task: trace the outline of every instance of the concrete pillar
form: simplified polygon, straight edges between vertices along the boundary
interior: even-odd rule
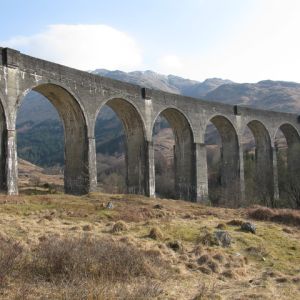
[[[7,193],[10,195],[17,195],[18,193],[18,161],[17,157],[16,140],[16,130],[8,130],[7,135],[7,154],[6,169]]]
[[[194,154],[192,140],[188,140],[184,142],[179,140],[180,139],[175,139],[174,152],[174,159],[175,181],[175,190],[176,198],[184,200],[194,200],[195,196],[194,175],[194,167],[193,162],[194,164],[193,158]]]
[[[273,157],[273,150],[270,144],[260,137],[256,138],[256,174],[255,178],[256,194],[259,200],[265,205],[273,205],[274,199],[274,183],[273,162],[274,164]]]
[[[147,141],[145,147],[146,156],[145,167],[145,194],[149,197],[155,197],[155,167],[154,150],[154,146],[153,141]]]
[[[195,199],[197,202],[204,203],[208,201],[208,179],[207,162],[207,158],[206,147],[204,143],[195,143],[194,146],[194,161],[193,165],[195,166]]]
[[[274,184],[273,182],[274,190],[274,200],[278,200],[279,198],[279,193],[278,176],[277,158],[277,154],[276,149],[275,147],[272,147],[272,151],[273,167],[273,172]]]
[[[246,204],[245,187],[245,181],[244,164],[244,156],[243,149],[242,145],[239,145],[239,161],[240,165],[239,170],[239,174],[240,192],[240,205],[243,206]]]
[[[145,180],[147,175],[146,173],[147,169],[146,156],[147,154],[145,150],[146,146],[146,142],[142,141],[140,136],[135,134],[127,135],[126,142],[126,157],[125,155],[126,163],[126,175],[127,193],[132,194],[140,194],[145,195]]]
[[[89,151],[88,158],[88,186],[87,188],[89,192],[93,192],[97,190],[97,175],[96,156],[96,151],[95,138],[93,137],[89,137],[88,140],[88,147]]]

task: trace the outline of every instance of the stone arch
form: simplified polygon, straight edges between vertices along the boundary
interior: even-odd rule
[[[219,200],[222,204],[226,203],[228,205],[237,206],[241,200],[240,189],[240,171],[239,148],[239,144],[237,132],[232,122],[226,117],[222,115],[215,115],[209,120],[216,128],[220,135],[222,145],[220,150],[221,158],[221,176],[220,180],[221,190],[221,199]]]
[[[259,200],[264,204],[273,206],[274,202],[274,183],[273,160],[273,152],[272,143],[269,132],[265,125],[261,122],[257,120],[253,120],[247,123],[247,127],[249,128],[253,135],[255,142],[255,176],[254,181],[255,189],[255,193]],[[247,194],[247,185],[246,187],[246,196]]]
[[[195,135],[195,129],[192,122],[191,121],[189,117],[184,111],[179,108],[172,105],[171,105],[166,108],[161,109],[158,113],[157,112],[155,116],[153,119],[151,127],[151,134],[153,131],[155,123],[159,116],[163,114],[163,112],[167,110],[172,109],[177,112],[182,116],[183,116],[187,123],[186,123],[190,128],[192,132],[193,141],[194,141]]]
[[[101,106],[97,112],[97,116],[103,106],[106,105],[110,107],[116,114],[122,123],[125,135],[125,150],[126,172],[126,178],[127,192],[133,194],[145,194],[147,190],[147,181],[146,162],[147,154],[146,147],[147,145],[145,137],[145,124],[141,114],[136,107],[129,101],[122,98],[113,98],[108,100]]]
[[[65,192],[73,194],[83,194],[88,192],[89,188],[89,168],[88,155],[89,151],[88,140],[88,130],[87,121],[85,117],[85,113],[77,98],[67,89],[58,84],[48,83],[42,83],[32,87],[29,91],[32,90],[38,92],[47,98],[53,105],[56,109],[63,123],[64,131],[64,155],[65,159],[64,184]],[[21,97],[17,104],[19,107],[23,99]]]
[[[175,183],[176,198],[188,200],[194,200],[196,191],[195,186],[195,166],[194,147],[194,143],[193,132],[190,123],[187,118],[180,110],[171,107],[163,110],[157,115],[156,119],[161,115],[167,120],[171,127],[173,131],[175,141],[174,150]],[[154,127],[155,119],[153,125]],[[152,131],[153,133],[153,126]]]
[[[280,179],[284,179],[285,184],[284,188],[288,194],[286,195],[289,197],[293,197],[299,194],[300,190],[300,136],[298,130],[294,126],[287,122],[280,124],[275,133],[274,140],[279,130],[282,132],[285,138],[287,146],[286,158],[286,162],[287,166],[285,174],[281,174],[281,172],[278,172],[278,176],[279,182],[283,181]],[[279,184],[279,193],[283,192],[280,190],[281,186]],[[286,178],[282,178],[283,175]]]

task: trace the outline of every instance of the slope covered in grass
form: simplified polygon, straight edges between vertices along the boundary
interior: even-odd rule
[[[0,295],[1,299],[108,299],[300,299],[300,229],[297,225],[287,226],[284,222],[262,221],[248,218],[254,210],[215,208],[187,202],[162,199],[151,199],[135,195],[112,195],[96,193],[80,197],[70,196],[62,194],[9,197],[0,195]],[[232,241],[230,247],[224,247],[215,240],[215,231],[222,231],[229,234]],[[246,221],[256,224],[256,234],[241,231],[239,224]],[[106,208],[111,201],[113,209]],[[277,209],[276,216],[281,213]]]

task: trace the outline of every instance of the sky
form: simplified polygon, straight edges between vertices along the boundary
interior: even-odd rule
[[[0,33],[0,46],[14,48],[23,53],[83,70],[91,70],[102,68],[113,70],[119,69],[124,71],[149,70],[164,74],[172,74],[186,78],[202,81],[214,77],[232,80],[236,82],[255,82],[268,79],[300,82],[300,0],[187,0],[183,1],[173,0],[109,0],[9,0],[1,2]]]

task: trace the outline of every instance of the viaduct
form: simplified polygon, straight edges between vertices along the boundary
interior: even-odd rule
[[[272,200],[279,197],[277,162],[275,147],[275,135],[280,128],[288,143],[288,172],[298,174],[298,157],[293,150],[300,145],[300,127],[298,115],[261,110],[210,102],[142,87],[95,75],[25,55],[16,50],[0,47],[0,185],[9,195],[18,194],[18,167],[16,143],[16,118],[18,109],[25,95],[32,90],[36,91],[47,97],[55,107],[63,121],[65,142],[65,161],[64,184],[66,193],[83,194],[96,190],[97,182],[96,157],[94,130],[97,116],[102,107],[106,105],[113,109],[123,124],[126,141],[127,188],[129,193],[144,194],[148,196],[155,196],[155,173],[154,164],[153,129],[156,119],[161,115],[167,119],[173,130],[175,138],[174,154],[175,168],[175,188],[178,198],[194,201],[204,201],[208,196],[208,182],[206,148],[204,140],[205,131],[208,123],[212,122],[218,130],[222,140],[221,155],[221,183],[225,193],[230,197],[235,197],[241,204],[245,196],[244,167],[242,141],[245,130],[249,128],[253,134],[256,145],[256,182]]]

